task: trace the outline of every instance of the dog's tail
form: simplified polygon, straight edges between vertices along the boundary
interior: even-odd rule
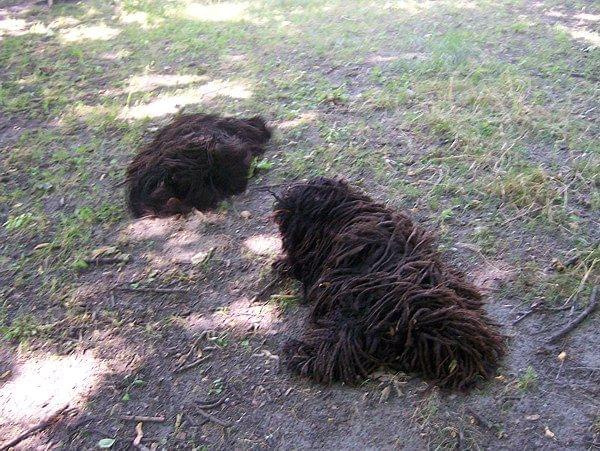
[[[504,337],[500,334],[495,324],[488,320],[482,310],[463,309],[455,305],[443,308],[410,308],[410,316],[405,333],[406,340],[400,360],[403,371],[418,371],[426,377],[435,381],[442,387],[462,389],[468,389],[480,381],[491,377],[505,351]]]

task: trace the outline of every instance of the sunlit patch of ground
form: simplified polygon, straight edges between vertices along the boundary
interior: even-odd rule
[[[129,91],[149,91],[161,87],[167,87],[180,86],[195,83],[202,81],[208,81],[209,77],[205,76],[185,75],[171,75],[154,74],[150,75],[136,75],[131,77],[129,81]]]
[[[104,41],[112,39],[118,35],[122,30],[103,24],[97,25],[86,25],[88,26],[81,25],[70,29],[62,30],[60,37],[63,42],[67,43],[84,41],[89,40],[97,40]]]
[[[148,217],[132,220],[124,229],[121,234],[122,238],[127,240],[138,241],[146,240],[156,238],[165,238],[178,231],[188,231],[193,232],[203,228],[207,224],[217,224],[222,223],[223,219],[221,215],[214,213],[205,213],[197,212],[186,217],[181,217],[175,216],[164,218]]]
[[[318,112],[303,112],[296,118],[289,120],[283,121],[278,124],[278,128],[285,129],[297,127],[303,125],[308,124],[315,121],[318,117]]]
[[[153,218],[145,218],[134,221],[121,232],[121,241],[139,243],[158,240],[160,244],[154,246],[144,254],[153,267],[160,268],[167,267],[175,263],[189,263],[193,264],[208,263],[214,254],[230,246],[232,239],[229,235],[221,234],[206,233],[204,230],[207,225],[222,223],[223,217],[214,213],[205,214],[198,212],[187,217]]]
[[[21,19],[8,18],[0,19],[0,37],[4,34],[17,36],[18,35],[26,32],[28,24],[25,20]]]
[[[195,313],[184,320],[183,327],[193,334],[197,334],[206,331],[214,331],[225,330],[236,331],[241,335],[250,332],[259,331],[264,334],[273,334],[277,332],[281,323],[279,316],[279,310],[274,304],[257,302],[253,302],[246,297],[241,297],[230,304],[212,313]]]
[[[88,352],[84,354],[74,354],[67,356],[45,355],[33,357],[15,364],[12,369],[10,377],[7,382],[0,386],[0,436],[5,437],[28,428],[46,418],[67,404],[72,408],[82,407],[95,390],[102,383],[103,377],[108,373],[104,362]]]
[[[591,44],[592,47],[600,47],[600,33],[586,29],[582,28],[574,28],[562,26],[558,28],[566,32],[575,39],[580,40],[586,43]]]
[[[275,256],[281,252],[281,237],[274,235],[268,235],[263,234],[259,235],[253,236],[244,241],[244,245],[248,250],[254,254],[262,256]]]
[[[247,99],[251,97],[252,91],[245,83],[221,80],[213,80],[203,85],[193,88],[189,88],[172,95],[164,95],[149,103],[124,108],[120,116],[125,119],[137,119],[157,117],[175,113],[183,106],[195,104],[201,104],[206,101],[219,97],[228,97],[234,99]]]
[[[201,21],[213,22],[234,21],[239,21],[243,19],[248,18],[247,11],[249,7],[249,2],[221,2],[213,4],[206,4],[195,2],[191,2],[183,9],[182,16],[186,18]]]

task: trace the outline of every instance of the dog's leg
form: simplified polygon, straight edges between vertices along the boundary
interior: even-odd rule
[[[359,329],[349,324],[340,324],[337,320],[328,322],[326,317],[321,325],[316,325],[305,334],[301,340],[292,340],[286,344],[284,351],[288,366],[292,371],[321,383],[328,384],[335,381],[340,381],[350,384],[354,384],[361,381],[379,365],[376,359],[366,351],[365,339]]]

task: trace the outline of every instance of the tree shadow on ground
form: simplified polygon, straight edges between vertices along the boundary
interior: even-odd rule
[[[555,20],[568,28],[564,36],[499,11],[500,30],[485,28],[498,5],[467,2],[389,2],[386,10],[365,2],[363,9],[348,11],[342,2],[314,2],[300,8],[289,2],[256,3],[274,9],[274,19],[250,13],[249,19],[214,22],[177,17],[161,22],[170,3],[143,2],[116,22],[107,19],[120,12],[105,2],[57,3],[50,12],[42,5],[18,12],[2,40],[3,105],[10,116],[1,133],[10,176],[3,192],[21,191],[0,208],[0,223],[28,208],[48,215],[49,227],[18,236],[0,228],[0,240],[11,261],[0,272],[1,282],[10,285],[8,323],[28,312],[39,321],[29,342],[43,360],[57,363],[44,373],[56,378],[62,368],[91,382],[71,394],[80,413],[24,444],[52,442],[67,448],[91,448],[102,438],[118,438],[117,447],[128,448],[135,435],[135,424],[119,419],[126,414],[165,415],[164,423],[144,425],[145,439],[168,448],[197,446],[236,447],[424,447],[468,445],[527,447],[590,445],[598,410],[597,336],[589,329],[565,345],[571,358],[558,368],[555,356],[534,354],[543,339],[538,329],[557,323],[551,314],[510,328],[521,301],[496,292],[491,298],[495,317],[515,336],[502,378],[468,396],[436,393],[414,379],[386,401],[381,395],[391,381],[382,379],[357,388],[316,386],[280,371],[277,355],[287,335],[299,335],[305,309],[280,312],[281,306],[268,304],[263,311],[248,303],[267,271],[271,254],[257,255],[244,243],[255,236],[274,237],[266,194],[255,191],[258,181],[220,213],[182,219],[137,221],[127,227],[122,192],[115,187],[133,150],[178,107],[238,114],[261,111],[282,125],[277,143],[266,155],[282,163],[267,178],[284,183],[293,177],[324,173],[344,174],[379,197],[407,208],[419,206],[424,216],[437,216],[427,203],[439,186],[437,171],[458,171],[443,158],[475,157],[452,144],[465,142],[464,123],[406,121],[406,115],[427,116],[436,101],[460,85],[439,84],[439,79],[473,80],[477,95],[503,76],[524,90],[524,103],[509,99],[528,113],[505,126],[518,128],[515,137],[536,149],[524,156],[526,162],[552,163],[570,159],[585,131],[547,157],[564,130],[535,129],[539,124],[528,121],[554,102],[535,109],[537,100],[528,98],[528,86],[545,85],[550,74],[558,83],[592,93],[581,101],[581,114],[593,107],[595,51],[579,52],[563,62],[556,56],[587,46],[594,34],[572,35],[574,12]],[[116,245],[133,256],[133,262],[122,267],[97,266],[77,273],[70,264],[101,245]],[[19,370],[35,354],[10,343],[4,364],[12,373],[0,387],[19,382]],[[209,413],[234,425],[227,430],[197,414],[198,402],[224,397],[229,399]],[[198,341],[210,359],[180,374],[172,372]],[[86,237],[63,242],[61,250],[40,246],[63,232],[87,231]],[[510,243],[520,244],[510,252],[524,256],[531,252],[519,243],[533,232],[515,224]],[[556,236],[534,236],[544,257],[556,257]],[[390,188],[397,180],[433,185],[406,201],[406,185]],[[480,209],[461,213],[463,235],[483,216]],[[186,289],[188,294],[120,291],[114,287]],[[107,204],[121,213],[88,219],[89,213]],[[191,264],[191,257],[214,248],[213,258],[199,265]],[[457,250],[468,271],[482,267]],[[473,174],[483,177],[496,166],[496,159]],[[537,383],[522,391],[524,370],[531,366],[527,377]],[[75,372],[76,362],[103,373]],[[413,92],[425,81],[432,81],[425,95]],[[451,205],[457,194],[448,190],[441,199]],[[540,49],[538,41],[561,44],[559,48]],[[504,111],[494,102],[486,120]],[[35,34],[56,22],[53,34]],[[251,211],[252,220],[241,220],[239,211]],[[545,425],[557,435],[556,442],[545,434]],[[530,19],[538,9],[518,10]],[[529,58],[544,49],[547,59]],[[449,109],[463,106],[458,95]],[[461,25],[452,19],[459,7]],[[463,34],[464,23],[476,25]],[[384,97],[387,89],[400,99]],[[575,76],[568,65],[582,69]],[[484,421],[467,412],[472,408]],[[203,330],[215,331],[200,339]]]

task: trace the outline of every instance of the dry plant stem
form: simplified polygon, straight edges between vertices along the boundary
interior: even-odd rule
[[[180,367],[175,370],[174,371],[175,374],[179,374],[195,367],[199,365],[205,361],[209,359],[210,356],[206,356],[198,359],[188,364],[184,365]]]
[[[137,287],[114,287],[113,289],[121,291],[141,292],[160,293],[167,293],[171,294],[176,293],[188,293],[190,290],[182,289],[158,288],[141,287],[135,288]]]
[[[556,333],[549,338],[548,343],[554,343],[558,341],[567,335],[571,332],[592,313],[598,308],[597,297],[598,286],[594,286],[590,298],[589,303],[585,310],[576,318]]]
[[[225,428],[231,427],[232,423],[220,419],[210,414],[199,408],[198,410],[197,410],[200,415],[212,422],[221,426]]]
[[[148,422],[164,422],[165,418],[162,416],[154,416],[156,417],[148,416],[147,416],[125,415],[124,415],[119,418],[124,421]]]

